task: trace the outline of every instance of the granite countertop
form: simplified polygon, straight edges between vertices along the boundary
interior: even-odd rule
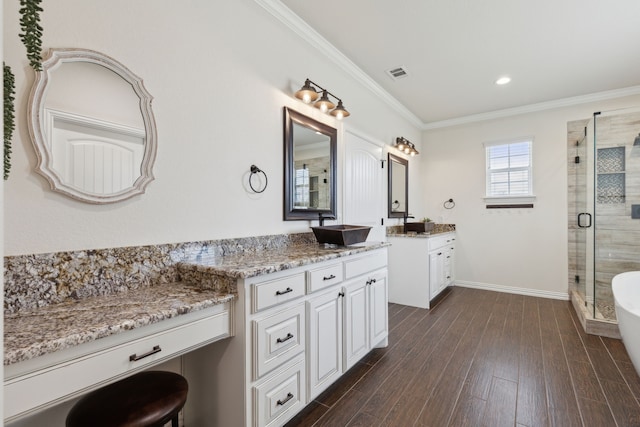
[[[112,294],[81,299],[69,299],[64,302],[36,309],[26,310],[4,315],[4,364],[8,365],[126,331],[155,323],[187,313],[211,307],[234,299],[236,295],[179,282],[141,287],[137,289]]]
[[[197,256],[190,261],[176,263],[180,278],[179,282],[147,285],[126,291],[78,299],[69,298],[62,302],[38,308],[22,310],[4,315],[4,364],[9,365],[61,350],[188,313],[230,301],[237,297],[236,280],[266,274],[382,248],[391,245],[385,242],[366,243],[342,247],[338,246],[311,244],[298,244],[276,249],[266,249],[222,256],[205,255]]]
[[[454,233],[456,230],[445,230],[447,231],[442,231],[427,233],[419,233],[413,232],[403,233],[399,233],[387,234],[387,237],[411,238],[420,238],[424,239],[437,236],[444,234],[450,233]]]
[[[204,256],[191,260],[178,263],[178,268],[181,274],[185,275],[191,272],[201,272],[235,279],[253,277],[338,258],[390,246],[388,242],[365,242],[348,246],[322,245],[317,244],[303,245],[295,245],[278,249],[244,253],[226,256]]]

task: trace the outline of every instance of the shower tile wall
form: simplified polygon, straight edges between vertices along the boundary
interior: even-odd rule
[[[595,223],[595,234],[596,247],[595,258],[596,302],[599,309],[605,317],[615,319],[611,289],[611,280],[617,274],[625,271],[640,270],[640,219],[631,219],[631,204],[640,204],[640,147],[633,147],[634,138],[640,133],[640,113],[624,114],[625,115],[598,116],[596,120],[596,146],[604,161],[599,171],[615,172],[611,168],[624,169],[618,173],[597,176],[600,182],[607,182],[607,188],[601,192],[596,208]],[[619,160],[621,152],[625,153],[623,161]]]

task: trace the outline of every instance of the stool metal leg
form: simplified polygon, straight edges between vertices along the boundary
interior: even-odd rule
[[[174,418],[172,420],[172,427],[179,427],[179,425],[178,414],[176,414]]]

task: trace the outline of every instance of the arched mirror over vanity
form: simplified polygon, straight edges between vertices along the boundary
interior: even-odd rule
[[[84,202],[102,204],[120,201],[144,192],[146,187],[153,179],[152,168],[156,154],[156,128],[151,106],[152,97],[145,88],[141,79],[118,61],[98,52],[85,49],[50,49],[43,59],[43,70],[37,73],[29,101],[28,112],[29,131],[37,156],[37,172],[45,177],[53,190]]]

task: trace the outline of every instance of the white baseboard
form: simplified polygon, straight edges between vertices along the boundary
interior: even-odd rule
[[[456,280],[454,285],[457,286],[492,291],[523,295],[553,299],[562,300],[569,300],[570,298],[568,292],[560,292],[546,291],[524,288],[512,287],[500,285],[490,284],[475,282]]]

